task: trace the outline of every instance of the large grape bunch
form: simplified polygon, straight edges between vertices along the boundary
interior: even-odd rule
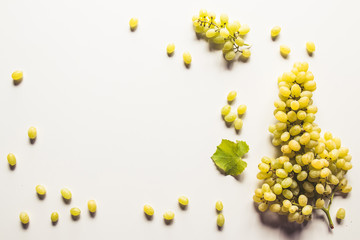
[[[274,115],[277,120],[276,124],[268,126],[273,136],[272,142],[274,146],[280,147],[282,154],[278,158],[263,157],[258,167],[260,171],[257,175],[258,179],[263,181],[261,188],[256,189],[253,199],[258,205],[258,209],[262,212],[269,210],[282,215],[287,215],[289,221],[301,224],[306,220],[310,220],[314,209],[324,211],[328,219],[330,228],[335,227],[329,213],[329,209],[335,194],[348,194],[352,189],[344,175],[352,168],[351,159],[348,148],[341,146],[341,140],[328,132],[321,136],[321,128],[314,122],[317,108],[313,103],[312,97],[316,87],[313,74],[308,69],[308,62],[294,63],[291,72],[286,72],[278,78],[279,100],[274,102],[275,108]]]

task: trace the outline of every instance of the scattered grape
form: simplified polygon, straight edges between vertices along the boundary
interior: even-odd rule
[[[97,205],[95,200],[89,200],[88,203],[88,209],[90,213],[95,213],[97,209]]]
[[[224,119],[225,121],[229,123],[234,122],[237,117],[235,113],[231,112],[225,116]]]
[[[221,110],[221,114],[224,116],[228,115],[229,114],[231,110],[231,106],[229,105],[225,105]]]
[[[247,110],[247,106],[242,104],[243,105],[239,105],[239,108],[238,106],[237,111],[239,115],[243,115],[246,111]]]
[[[30,127],[28,131],[28,134],[29,138],[33,140],[34,139],[37,137],[37,129],[34,127]]]
[[[315,44],[312,42],[307,42],[306,44],[306,48],[309,53],[313,53],[315,50]]]
[[[192,60],[191,54],[188,52],[184,52],[183,54],[183,58],[184,62],[186,65],[190,65]]]
[[[225,219],[222,213],[220,213],[219,215],[218,213],[217,220],[217,224],[219,227],[223,227],[225,222]]]
[[[275,37],[279,35],[280,34],[281,28],[280,26],[276,26],[272,28],[271,31],[271,37]]]
[[[80,215],[81,211],[79,208],[75,207],[74,207],[70,209],[70,214],[74,217],[78,217]]]
[[[54,224],[55,223],[57,222],[59,218],[59,214],[56,212],[52,212],[51,215],[51,220]]]
[[[7,155],[7,159],[10,166],[15,166],[16,164],[16,158],[14,154],[10,153]]]
[[[175,45],[173,43],[169,43],[171,44],[168,44],[166,50],[167,50],[167,54],[170,55],[175,51]]]
[[[345,217],[345,209],[343,208],[339,208],[336,214],[336,218],[343,220]]]
[[[20,220],[22,224],[28,224],[30,219],[29,220],[29,216],[28,213],[24,212],[21,212],[19,216]]]
[[[138,23],[138,19],[136,18],[131,18],[129,22],[130,27],[133,31],[134,30],[137,28]]]
[[[36,191],[38,195],[42,196],[46,194],[46,188],[42,185],[37,185],[36,187]]]
[[[189,202],[189,199],[185,196],[180,196],[178,199],[179,204],[181,204],[183,206],[187,206]]]
[[[150,205],[146,204],[145,204],[143,208],[144,209],[144,213],[149,216],[152,216],[154,214],[154,210]]]
[[[242,128],[243,124],[243,123],[242,119],[238,118],[234,121],[234,127],[236,130],[240,130]]]
[[[229,92],[229,93],[227,97],[227,100],[230,102],[234,101],[237,95],[237,92],[236,91],[233,91]]]
[[[163,218],[168,221],[170,221],[174,219],[175,213],[171,211],[167,211],[163,214]]]
[[[220,212],[221,211],[223,210],[223,205],[222,201],[217,201],[215,205],[216,210]]]
[[[64,199],[69,200],[72,198],[72,194],[70,190],[66,188],[62,188],[61,190],[61,194]]]
[[[289,55],[291,51],[289,47],[285,45],[281,45],[280,47],[280,51],[281,55],[285,56]]]
[[[21,81],[23,78],[23,72],[21,71],[17,71],[19,70],[15,71],[12,73],[12,79],[15,81]]]

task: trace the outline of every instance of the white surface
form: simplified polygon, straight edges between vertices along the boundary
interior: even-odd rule
[[[1,0],[0,5],[0,104],[1,108],[0,141],[0,239],[260,239],[356,239],[359,233],[359,149],[358,145],[359,123],[358,75],[360,50],[358,25],[360,1],[231,1],[141,1],[19,0]],[[252,193],[258,182],[255,177],[261,156],[275,154],[267,129],[273,120],[273,102],[277,97],[276,81],[279,74],[290,69],[294,61],[308,61],[317,81],[318,87],[314,100],[319,109],[316,122],[324,129],[340,137],[353,155],[354,167],[348,176],[354,188],[348,199],[336,198],[331,211],[333,217],[340,206],[347,210],[346,220],[330,233],[325,220],[315,219],[301,230],[285,231],[285,226],[272,227],[262,223],[252,204]],[[247,40],[253,44],[251,60],[247,63],[237,62],[228,69],[220,51],[209,51],[209,45],[203,40],[197,40],[191,26],[191,17],[201,8],[206,8],[219,14],[225,12],[234,20],[249,24],[251,28]],[[230,176],[225,177],[217,171],[210,158],[222,138],[246,140],[251,147],[246,159],[248,167],[239,181]],[[225,127],[219,113],[228,92],[233,89],[239,91],[236,104],[245,103],[248,107],[243,129],[240,135]],[[217,230],[214,203],[219,199],[224,202],[225,227],[221,232]],[[17,216],[22,209],[29,212],[32,222],[27,230],[22,229]],[[73,191],[73,202],[66,206],[60,198],[60,189],[65,185]],[[150,203],[156,210],[154,221],[146,221],[141,209],[144,203]],[[93,198],[98,201],[98,213],[93,220],[86,211],[86,201]],[[175,221],[170,227],[163,223],[162,214],[167,208],[176,211]],[[14,86],[10,78],[12,71],[18,69],[24,70],[24,81],[18,86]],[[189,210],[181,211],[177,205],[177,196],[185,193],[190,199]],[[38,128],[38,139],[34,145],[28,144],[27,129],[32,125]],[[43,202],[35,196],[35,186],[40,183],[46,185],[48,193]],[[80,221],[75,222],[70,219],[69,210],[71,206],[79,206],[83,211]],[[15,171],[10,171],[5,157],[10,151],[16,155],[18,163]],[[182,65],[182,53],[186,49],[192,53],[193,62],[189,70]],[[279,54],[279,44],[288,44],[293,52],[286,61]],[[305,51],[305,43],[308,39],[314,41],[317,48],[315,55],[310,58]],[[270,29],[276,24],[283,28],[280,36],[274,43],[270,38]],[[129,32],[128,21],[133,16],[139,17],[139,26],[135,32]],[[50,212],[59,210],[60,220],[56,228],[50,224]],[[175,56],[169,58],[165,52],[166,44],[173,41],[176,46]]]

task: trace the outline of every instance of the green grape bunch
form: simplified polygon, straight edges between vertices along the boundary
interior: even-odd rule
[[[238,21],[229,22],[229,17],[225,14],[221,14],[220,21],[217,21],[215,13],[204,10],[200,10],[199,15],[192,18],[194,28],[196,33],[201,35],[205,38],[214,43],[221,46],[223,51],[224,56],[227,61],[231,61],[235,59],[235,57],[241,53],[241,55],[245,60],[249,58],[251,54],[250,50],[251,44],[246,43],[243,38],[250,30],[249,26],[245,24],[242,24]]]
[[[349,193],[352,189],[345,177],[346,173],[352,168],[351,157],[348,148],[342,146],[340,138],[334,137],[328,132],[321,136],[321,128],[314,122],[317,109],[312,100],[313,92],[317,89],[312,72],[308,71],[309,66],[307,62],[295,63],[290,72],[286,72],[278,78],[279,100],[274,102],[275,109],[274,115],[278,122],[269,126],[269,131],[273,136],[272,143],[281,149],[282,155],[276,158],[263,157],[258,167],[260,171],[257,175],[258,179],[263,181],[261,187],[256,189],[253,199],[258,205],[258,209],[262,212],[269,210],[287,216],[290,222],[296,222],[300,224],[311,219],[313,210],[322,210],[328,219],[330,228],[334,227],[329,211],[334,195]]]

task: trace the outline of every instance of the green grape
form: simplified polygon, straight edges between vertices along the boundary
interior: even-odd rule
[[[221,111],[221,115],[225,116],[229,114],[231,110],[231,106],[229,105],[224,105],[226,106],[222,107]]]
[[[213,38],[213,42],[217,44],[222,44],[226,41],[225,40],[222,36],[217,36]]]
[[[304,208],[303,206],[302,213],[302,214],[306,215],[310,215],[312,212],[312,206],[308,205],[307,204]]]
[[[292,199],[293,195],[293,194],[290,190],[286,189],[285,190],[284,189],[282,193],[284,197],[288,199]]]
[[[208,29],[210,30],[206,31],[206,37],[208,38],[212,38],[216,36],[217,35],[217,31],[216,33],[215,29]]]
[[[226,51],[232,50],[233,48],[233,43],[231,41],[227,41],[224,45],[223,49]]]
[[[339,208],[336,214],[336,218],[343,220],[345,217],[345,209],[341,208]]]
[[[298,202],[300,206],[304,206],[303,207],[307,205],[308,201],[308,198],[304,195],[300,195],[298,198]]]
[[[289,200],[285,199],[286,200],[282,200],[284,201],[282,202],[284,207],[288,209],[292,206],[291,202]]]
[[[281,209],[281,208],[280,204],[276,204],[278,203],[270,205],[269,209],[271,212],[275,212],[276,213],[280,211]]]
[[[260,163],[258,166],[259,170],[262,172],[267,173],[269,171],[270,167],[270,165],[265,163]]]
[[[287,188],[291,186],[292,182],[292,178],[288,177],[286,178],[283,180],[282,180],[281,184],[282,188]]]
[[[276,183],[273,188],[274,193],[277,195],[281,194],[283,189],[282,190],[282,185],[278,183]]]
[[[238,37],[235,39],[235,43],[239,46],[243,46],[244,44],[244,39],[240,37]]]
[[[258,207],[258,208],[261,212],[265,212],[268,208],[268,204],[266,203],[261,203]]]
[[[237,117],[235,113],[231,112],[227,114],[224,118],[225,121],[229,123],[230,123],[234,121],[235,121],[236,117]]]
[[[292,171],[293,167],[291,163],[289,162],[284,162],[284,170],[289,173]]]
[[[288,174],[284,169],[277,169],[276,171],[276,175],[280,178],[285,178],[289,175]]]
[[[230,51],[225,54],[225,59],[228,61],[232,61],[235,57],[236,55],[234,51]]]

